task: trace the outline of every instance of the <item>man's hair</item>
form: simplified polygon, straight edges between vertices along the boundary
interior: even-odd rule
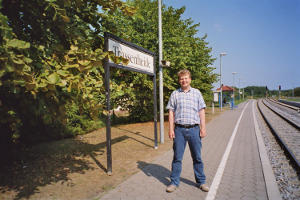
[[[181,70],[180,70],[177,75],[178,75],[178,80],[179,80],[181,76],[188,75],[191,79],[191,74],[189,70],[185,69]]]

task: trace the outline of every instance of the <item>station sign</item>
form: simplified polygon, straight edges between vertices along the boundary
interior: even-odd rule
[[[128,59],[129,61],[127,65],[125,65],[122,63],[115,63],[111,59],[105,58],[104,60],[105,78],[106,112],[107,110],[106,131],[106,136],[107,158],[107,174],[110,175],[112,174],[112,158],[111,143],[112,145],[111,136],[111,119],[112,111],[111,113],[110,92],[110,68],[114,67],[131,71],[143,73],[152,76],[153,80],[153,103],[154,125],[154,148],[157,148],[158,143],[157,140],[157,110],[156,83],[155,60],[155,54],[149,50],[132,43],[124,40],[112,34],[105,32],[104,35],[104,52],[108,51],[113,52],[115,56],[122,57]]]
[[[147,51],[147,50],[137,46],[128,42],[123,41],[116,37],[112,37],[111,34],[107,41],[108,43],[108,51],[112,51],[115,55],[116,56],[120,56],[129,60],[129,62],[126,66],[122,66],[125,68],[129,68],[129,70],[140,72],[152,75],[155,73],[154,65],[155,67],[154,55]],[[112,64],[113,62],[114,61],[110,60],[108,61]],[[119,63],[114,63],[115,64],[119,65]]]

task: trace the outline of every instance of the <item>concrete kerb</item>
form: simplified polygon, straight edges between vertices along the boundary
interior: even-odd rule
[[[259,153],[261,161],[264,177],[267,190],[267,194],[269,199],[272,200],[282,200],[274,174],[269,160],[260,130],[258,124],[255,113],[255,105],[256,101],[253,101],[252,107],[255,129],[256,136],[258,144],[259,149]]]

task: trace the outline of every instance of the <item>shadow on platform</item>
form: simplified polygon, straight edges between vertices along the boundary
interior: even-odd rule
[[[142,170],[147,176],[151,176],[155,178],[165,185],[166,186],[168,186],[170,183],[170,178],[171,171],[163,166],[156,164],[149,163],[141,161],[138,161],[137,164],[138,164],[138,168]],[[190,180],[183,178],[181,178],[180,181],[188,185],[195,186],[197,186],[196,183]]]

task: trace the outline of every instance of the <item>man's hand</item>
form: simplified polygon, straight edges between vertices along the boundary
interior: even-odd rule
[[[169,130],[169,137],[172,141],[175,137],[175,135],[174,130]]]
[[[206,133],[206,129],[205,128],[201,128],[200,133],[200,137],[203,138],[207,135]]]
[[[175,137],[174,128],[174,120],[175,116],[174,115],[174,111],[170,110],[169,111],[169,137],[172,141]]]
[[[205,118],[205,109],[201,109],[199,112],[200,122],[200,137],[203,138],[207,135],[206,131]]]

